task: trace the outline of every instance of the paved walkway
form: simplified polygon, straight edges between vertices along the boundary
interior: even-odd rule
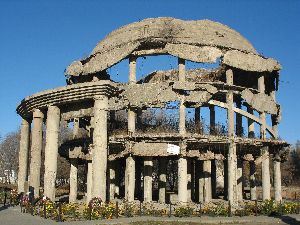
[[[81,221],[65,222],[59,223],[52,220],[46,219],[41,218],[37,216],[32,216],[29,214],[20,212],[20,207],[16,206],[17,207],[4,208],[0,206],[0,225],[36,225],[40,224],[51,225],[55,225],[59,224],[66,225],[88,225],[111,224],[120,224],[124,225],[134,221],[141,221],[142,225],[144,223],[142,221],[171,221],[192,222],[196,222],[200,224],[242,224],[246,225],[255,224],[272,225],[276,224],[283,225],[300,225],[300,215],[287,215],[280,218],[269,217],[263,216],[256,217],[252,216],[244,217],[202,217],[182,218],[170,217],[172,218],[164,217],[143,217],[123,218],[108,220],[86,221]]]

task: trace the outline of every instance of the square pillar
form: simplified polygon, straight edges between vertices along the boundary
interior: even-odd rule
[[[18,193],[25,192],[29,191],[27,190],[25,190],[25,184],[28,180],[28,170],[27,172],[28,164],[29,142],[30,138],[30,124],[27,119],[22,119],[20,137],[20,141],[19,160],[18,181]]]
[[[44,115],[40,110],[36,109],[35,109],[33,113],[33,124],[31,138],[31,157],[30,164],[29,191],[33,193],[35,198],[39,197],[40,179],[41,157],[42,145],[43,123]]]
[[[152,200],[152,182],[153,164],[152,157],[145,157],[144,160],[144,202],[151,202]]]
[[[108,101],[108,97],[103,95],[104,96],[99,96],[95,99],[94,106],[94,123],[93,142],[92,163],[93,167],[92,172],[93,170],[92,193],[92,197],[101,197],[102,201],[106,201],[106,187],[107,157],[107,145],[108,141],[107,128],[107,121]]]
[[[48,197],[53,201],[55,200],[55,186],[57,170],[58,145],[58,141],[60,128],[60,109],[56,106],[49,106],[48,109],[47,113],[46,134],[45,157],[45,163],[44,186],[44,195]]]

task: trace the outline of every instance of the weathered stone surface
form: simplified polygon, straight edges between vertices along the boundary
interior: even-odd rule
[[[223,60],[223,63],[230,66],[247,71],[262,72],[271,72],[275,70],[276,71],[281,69],[281,65],[275,60],[270,58],[268,59],[264,58],[261,56],[251,53],[244,53],[236,50],[232,50],[225,53]]]
[[[222,52],[220,49],[213,47],[206,46],[202,47],[195,46],[186,44],[174,44],[168,43],[165,48],[169,54],[185,59],[196,62],[211,63],[215,63],[219,57],[220,58],[222,56]]]
[[[171,18],[151,18],[124,26],[112,32],[97,45],[89,56],[85,59],[78,61],[72,63],[66,70],[67,75],[81,75],[89,74],[101,71],[115,64],[138,48],[142,49],[147,47],[151,43],[152,45],[163,46],[167,44],[176,44],[176,46],[168,47],[170,51],[174,54],[178,52],[184,56],[188,56],[179,50],[183,47],[178,44],[191,45],[190,49],[197,45],[232,49],[236,49],[248,52],[256,53],[256,52],[252,45],[243,37],[237,32],[222,24],[207,20],[191,21],[187,21]],[[216,56],[221,55],[219,51],[215,49],[204,57],[200,57],[207,62]],[[197,55],[192,58],[200,61],[199,55]],[[200,51],[206,52],[208,49],[205,48]]]
[[[276,103],[271,96],[267,95],[263,93],[253,94],[250,90],[246,89],[242,91],[241,95],[244,100],[254,109],[260,112],[264,112],[276,115],[278,114],[278,107]]]

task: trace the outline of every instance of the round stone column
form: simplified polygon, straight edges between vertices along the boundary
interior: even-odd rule
[[[212,198],[212,194],[211,177],[211,160],[205,160],[204,162],[203,160],[203,164],[204,182],[204,194],[203,192],[204,198],[204,202],[210,202]]]
[[[275,201],[281,202],[280,201],[282,200],[281,187],[281,172],[280,163],[281,165],[280,157],[277,153],[273,162],[274,172],[274,183],[275,197]]]
[[[166,192],[167,172],[167,159],[165,157],[161,157],[159,160],[159,202],[163,204],[165,203],[166,196]]]
[[[71,159],[70,162],[70,186],[69,201],[70,203],[75,202],[76,202],[77,198],[77,189],[78,191],[77,183],[78,177],[77,179],[78,171],[78,160],[76,159]]]
[[[58,141],[60,125],[60,109],[56,106],[49,106],[48,109],[47,113],[46,134],[45,157],[45,163],[44,186],[44,195],[48,197],[53,201],[55,200],[55,185],[57,170],[58,145]]]
[[[31,140],[31,157],[30,164],[29,191],[33,192],[34,196],[35,197],[39,197],[40,179],[41,158],[42,144],[43,123],[44,115],[39,109],[35,109],[33,113],[33,124]]]
[[[152,200],[152,180],[153,164],[152,157],[145,157],[144,160],[144,202],[151,202]]]
[[[262,164],[262,187],[263,191],[262,196],[263,196],[263,200],[266,200],[271,198],[270,191],[271,187],[270,178],[269,158],[269,154],[268,147],[266,146],[261,149],[261,157],[263,157]]]
[[[92,159],[93,174],[92,191],[92,197],[101,197],[102,201],[106,201],[106,182],[107,160],[107,144],[108,140],[107,133],[107,120],[108,100],[108,96],[100,96],[95,99],[94,108],[94,123],[93,142],[94,148],[93,146]]]
[[[20,138],[20,143],[19,158],[19,162],[18,181],[18,193],[25,192],[27,192],[27,190],[25,190],[25,182],[27,182],[27,177],[28,157],[29,148],[30,132],[30,124],[26,119],[22,119],[21,129]]]
[[[128,156],[126,159],[126,163],[125,178],[125,199],[129,202],[130,202],[134,201],[135,185],[135,160],[132,156]],[[151,184],[152,186],[152,181]]]
[[[249,162],[250,164],[250,196],[251,200],[255,200],[257,199],[256,188],[256,165],[254,160]]]
[[[93,181],[92,172],[92,162],[90,161],[89,160],[87,165],[88,165],[87,181],[87,190],[86,203],[88,204],[92,198],[92,179]]]
[[[187,198],[188,196],[187,191],[187,185],[188,181],[187,176],[187,160],[186,158],[181,156],[178,160],[178,201],[183,204],[187,203]]]

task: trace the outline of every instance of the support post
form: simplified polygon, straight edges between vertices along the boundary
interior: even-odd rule
[[[211,177],[212,193],[212,198],[217,198],[217,160],[215,159],[213,159],[211,163]]]
[[[100,197],[104,201],[106,201],[106,182],[107,160],[107,119],[108,101],[108,97],[103,95],[96,98],[94,104],[94,126],[93,141],[94,145],[92,155],[93,175],[92,188],[92,197]]]
[[[237,162],[237,200],[239,201],[243,201],[243,161],[242,159],[238,159]]]
[[[187,202],[187,165],[187,160],[185,157],[181,156],[180,156],[178,160],[178,199],[179,203],[184,204],[188,203]]]
[[[39,197],[40,179],[41,158],[42,144],[43,123],[44,115],[40,110],[36,109],[35,109],[33,113],[33,124],[31,140],[31,152],[30,169],[29,186],[30,184],[29,191],[33,192],[35,198]]]
[[[202,133],[201,128],[201,109],[200,107],[196,107],[195,110],[195,132],[200,134]]]
[[[212,105],[209,106],[210,114],[210,134],[212,135],[216,135],[215,124],[215,107]]]
[[[93,166],[91,161],[88,161],[88,166],[87,181],[87,193],[86,204],[90,204],[89,203],[92,198],[92,184],[93,180],[92,173],[93,175],[92,169],[93,171]]]
[[[125,198],[128,202],[132,202],[134,201],[135,185],[135,158],[134,160],[133,156],[129,156],[126,158],[126,162],[125,179]]]
[[[25,184],[28,180],[28,170],[27,172],[28,164],[28,154],[29,150],[30,130],[30,124],[27,119],[22,119],[21,127],[20,140],[19,160],[18,182],[18,193],[25,192],[29,191],[27,190],[26,189]]]
[[[254,121],[249,118],[247,119],[248,123],[248,138],[255,138],[255,130]],[[253,115],[253,109],[249,106],[247,106],[247,112]]]
[[[167,172],[167,159],[165,157],[161,157],[159,160],[159,202],[163,204],[165,204],[166,200],[166,192]]]
[[[252,201],[255,200],[257,200],[256,189],[256,165],[254,160],[249,162],[250,164],[250,197]]]
[[[152,182],[153,164],[152,157],[144,157],[144,202],[151,202],[152,200]]]
[[[75,159],[70,159],[70,189],[69,198],[69,202],[72,203],[76,202],[77,198],[78,182],[77,184],[78,170],[78,160],[77,158]]]
[[[228,162],[228,193],[227,191],[228,197],[228,201],[232,204],[230,205],[235,206],[237,204],[236,193],[237,184],[236,175],[237,159],[236,154],[236,145],[234,142],[234,121],[233,100],[233,93],[230,89],[227,93],[226,97],[226,101],[228,106],[227,115],[228,135],[230,142],[228,148],[228,154],[227,158]],[[229,70],[226,70],[226,80],[227,84],[232,85],[233,85],[233,72],[231,69],[227,69]]]
[[[204,202],[210,202],[212,198],[212,194],[211,179],[211,160],[205,160],[204,162],[203,160],[203,165],[204,183]]]
[[[109,199],[110,201],[114,200],[115,196],[115,185],[116,179],[115,181],[116,176],[115,165],[115,161],[110,161],[109,164]]]
[[[47,114],[46,133],[45,157],[45,163],[44,186],[44,195],[48,197],[53,201],[55,200],[55,186],[57,170],[58,145],[58,141],[60,125],[60,109],[56,106],[50,106],[49,105]]]
[[[282,200],[281,189],[281,167],[280,169],[281,160],[279,154],[277,153],[274,158],[273,164],[274,170],[274,183],[275,197],[275,201],[280,202]]]

